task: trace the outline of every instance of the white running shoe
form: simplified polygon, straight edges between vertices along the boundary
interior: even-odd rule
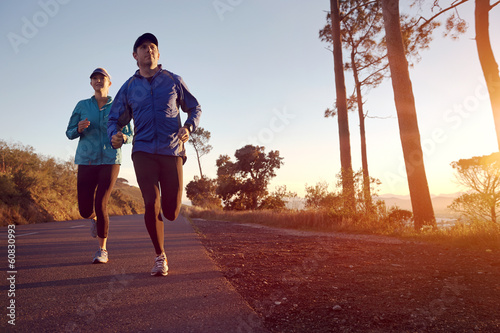
[[[96,253],[95,255],[92,263],[94,264],[103,263],[103,264],[108,262],[108,254],[107,250],[103,249],[99,249]]]
[[[160,254],[162,255],[156,257],[154,266],[151,271],[151,275],[154,276],[165,276],[168,274],[168,270],[167,259],[165,253]]]

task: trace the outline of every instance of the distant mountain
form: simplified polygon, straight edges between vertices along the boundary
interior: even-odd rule
[[[453,200],[461,195],[461,193],[455,193],[451,194],[442,194],[435,196],[431,196],[433,206],[435,215],[439,217],[452,217],[456,214],[447,207],[452,203]],[[378,197],[385,202],[387,207],[397,206],[401,209],[412,210],[411,203],[409,195],[399,195],[385,194]]]
[[[456,217],[455,213],[447,208],[452,202],[453,200],[461,195],[461,193],[454,193],[452,194],[442,194],[435,196],[431,196],[432,201],[434,210],[436,217]],[[411,201],[409,195],[403,195],[385,194],[378,196],[378,199],[383,200],[388,208],[395,206],[399,207],[401,209],[412,211]],[[287,203],[287,208],[294,209],[304,209],[305,203],[305,198],[291,198]]]
[[[378,196],[380,199],[391,198],[395,198],[403,200],[408,200],[410,199],[410,195],[405,195],[387,194],[383,194]]]

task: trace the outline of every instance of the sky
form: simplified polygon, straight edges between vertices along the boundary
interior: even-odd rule
[[[335,190],[336,176],[340,170],[339,138],[336,118],[324,118],[325,109],[334,106],[335,94],[332,54],[318,37],[318,32],[325,24],[329,0],[234,0],[150,1],[114,0],[104,1],[50,0],[28,1],[5,0],[0,3],[0,60],[3,78],[0,82],[0,139],[33,147],[37,153],[65,161],[73,159],[78,140],[67,140],[65,133],[69,118],[77,102],[92,97],[89,75],[97,67],[105,67],[112,77],[111,96],[115,96],[120,87],[138,69],[131,51],[136,38],[147,31],[155,34],[159,41],[160,61],[163,67],[181,76],[202,106],[201,126],[210,132],[213,150],[201,159],[203,174],[216,178],[215,160],[222,154],[234,157],[235,151],[247,144],[265,146],[266,151],[278,150],[284,162],[269,186],[271,191],[281,184],[303,197],[307,187],[323,181],[329,183],[331,192]],[[450,163],[459,159],[489,154],[498,150],[490,105],[474,42],[473,3],[468,3],[459,9],[460,15],[469,21],[469,30],[456,41],[443,38],[441,29],[435,33],[430,48],[421,52],[421,61],[410,70],[430,192],[434,195],[455,193],[463,190],[457,183]],[[391,82],[388,80],[365,96],[365,107],[370,117],[366,121],[369,174],[380,180],[379,194],[409,195]],[[361,168],[358,113],[350,113],[349,118],[352,161],[355,171]],[[498,62],[500,55],[500,10],[499,5],[490,12],[490,31],[493,48]],[[130,156],[132,145],[125,145],[120,176],[137,185]],[[184,169],[185,185],[199,172],[194,149],[188,145],[188,160]],[[352,91],[352,74],[346,71],[347,92]]]

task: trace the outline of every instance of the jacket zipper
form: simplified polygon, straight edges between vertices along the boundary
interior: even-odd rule
[[[150,93],[151,97],[152,113],[154,128],[154,138],[153,143],[154,141],[153,149],[153,153],[156,154],[158,153],[158,140],[157,123],[155,107],[154,102],[153,85],[152,87],[153,78],[150,83]]]
[[[152,106],[152,113],[154,125],[154,154],[158,154],[159,152],[159,141],[158,130],[157,117],[154,100],[153,86],[153,82],[157,76],[161,74],[162,70],[160,70],[152,77],[151,82],[147,81],[150,85],[151,104]]]
[[[99,117],[99,125],[100,139],[99,137],[100,143],[100,147],[99,147],[101,158],[100,164],[103,164],[104,158],[104,151],[103,138],[102,125],[104,116],[104,112],[101,112],[101,108],[100,110],[98,103],[97,105]]]

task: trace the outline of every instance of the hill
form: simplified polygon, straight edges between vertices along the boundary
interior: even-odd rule
[[[431,198],[433,205],[434,210],[436,217],[454,217],[455,213],[448,208],[454,199],[460,196],[460,193],[453,194],[445,194],[437,196],[432,196]],[[405,196],[389,194],[379,195],[377,199],[383,200],[388,208],[395,206],[399,207],[401,209],[412,211],[411,203],[409,194]],[[305,198],[291,198],[287,203],[287,208],[299,210],[304,209],[305,205]]]
[[[431,196],[433,206],[436,217],[452,217],[456,214],[448,208],[454,199],[460,196],[460,192],[455,194],[445,195]],[[395,195],[389,194],[379,195],[379,199],[385,201],[387,207],[397,206],[401,209],[412,210],[411,203],[409,195],[405,196]]]
[[[140,189],[137,187],[128,185],[128,181],[123,178],[118,178],[114,187],[110,200],[109,215],[119,215],[140,214],[144,214],[144,207],[142,195]]]
[[[0,139],[0,225],[15,224],[23,224],[56,221],[61,221],[81,218],[78,209],[76,186],[77,167],[71,162],[62,162],[50,157],[42,156],[36,153],[32,147],[19,144],[10,144]],[[126,180],[119,179],[115,188],[112,193],[108,207],[110,215],[120,215],[142,213],[144,209],[142,198],[139,189],[128,185]]]

